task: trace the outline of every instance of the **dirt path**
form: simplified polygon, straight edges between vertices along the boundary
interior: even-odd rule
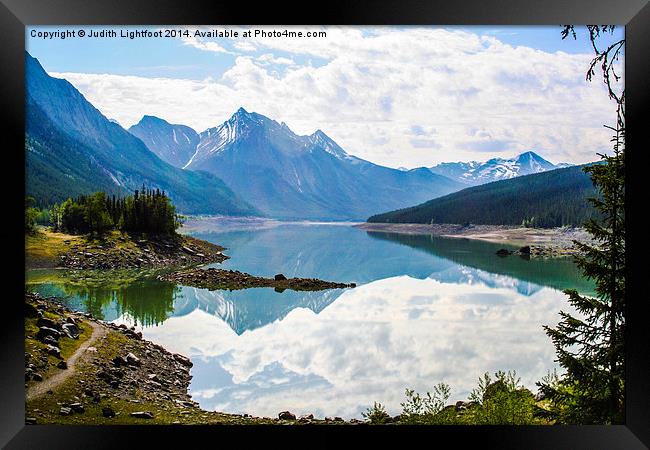
[[[68,368],[59,372],[54,375],[31,387],[26,394],[26,401],[31,400],[43,394],[49,390],[53,390],[64,381],[75,373],[77,361],[84,356],[88,348],[92,346],[99,339],[107,334],[107,329],[99,324],[89,321],[84,322],[93,328],[91,336],[79,346],[75,352],[66,360]]]

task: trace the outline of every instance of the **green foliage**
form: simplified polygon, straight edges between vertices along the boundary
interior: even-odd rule
[[[594,245],[575,242],[581,253],[576,259],[576,263],[586,277],[596,282],[596,297],[581,296],[576,290],[566,290],[570,303],[578,313],[578,317],[561,310],[557,327],[544,327],[555,346],[559,364],[567,371],[563,377],[547,377],[538,384],[542,392],[550,401],[549,415],[559,422],[575,424],[622,424],[625,418],[625,360],[624,356],[625,314],[625,100],[624,88],[620,93],[614,83],[621,79],[613,62],[619,58],[625,43],[625,38],[600,50],[597,40],[602,34],[614,31],[614,26],[588,26],[591,43],[596,55],[592,61],[587,73],[587,81],[595,75],[594,67],[600,63],[610,99],[616,100],[616,127],[609,127],[613,132],[613,155],[600,155],[602,164],[584,168],[589,174],[600,195],[589,200],[599,214],[599,220],[589,220],[585,227],[595,241]],[[564,26],[563,37],[576,34],[572,26]]]
[[[547,228],[565,226],[581,226],[585,221],[597,216],[597,212],[587,201],[588,197],[596,194],[593,183],[583,171],[581,166],[554,170],[490,183],[465,189],[412,207],[373,216],[367,222],[408,223],[436,223],[502,225],[520,225],[531,227]]]
[[[157,234],[174,234],[176,229],[182,225],[183,218],[178,216],[174,206],[164,191],[147,189],[143,186],[142,191],[136,190],[133,196],[118,198],[114,196],[108,197],[104,192],[98,192],[87,196],[83,195],[74,200],[68,199],[60,205],[55,204],[50,210],[51,224],[56,229],[74,234],[95,233],[101,233],[113,229],[129,232],[141,232]]]
[[[28,195],[25,199],[25,232],[29,234],[34,234],[36,231],[36,220],[39,213],[38,209],[37,209],[32,206],[34,203],[34,198]]]
[[[368,420],[372,424],[383,424],[388,423],[391,419],[390,415],[386,411],[384,407],[381,403],[375,402],[372,408],[368,408],[366,412],[362,412],[362,416]]]
[[[478,406],[470,410],[471,421],[476,424],[499,425],[520,425],[540,423],[535,413],[538,409],[533,393],[521,384],[514,371],[505,373],[500,371],[495,374],[497,380],[493,381],[487,372],[479,380],[479,386],[467,397],[472,401],[476,402]]]
[[[602,156],[607,163],[590,168],[591,175],[602,194],[601,198],[592,200],[593,205],[602,213],[602,221],[588,221],[586,228],[596,241],[595,245],[575,243],[582,252],[575,262],[585,275],[596,282],[596,298],[581,295],[575,290],[566,290],[570,304],[578,311],[579,317],[561,310],[559,323],[556,328],[544,327],[555,345],[559,363],[567,372],[564,378],[553,383],[545,382],[539,383],[542,390],[555,404],[553,409],[558,420],[565,423],[594,424],[613,423],[624,423],[624,390],[625,368],[624,354],[625,306],[625,228],[624,205],[624,155],[620,153],[612,157]]]
[[[472,391],[468,397],[468,402],[458,402],[454,405],[445,405],[450,396],[450,387],[444,383],[440,383],[435,386],[432,393],[420,394],[411,389],[406,389],[406,401],[401,404],[403,410],[397,419],[397,424],[462,425],[527,425],[549,423],[544,416],[545,411],[538,405],[532,392],[524,387],[514,371],[505,372],[500,371],[495,374],[494,380],[487,372],[478,381],[478,387]],[[376,403],[364,416],[373,424],[387,423],[390,419],[380,403]]]
[[[439,415],[450,395],[450,387],[444,383],[438,383],[433,390],[433,394],[428,392],[423,396],[411,389],[405,389],[406,401],[401,404],[403,411],[400,421],[404,423],[438,423],[443,417]]]
[[[166,191],[180,210],[186,213],[205,213],[231,215],[254,215],[259,213],[238,196],[220,179],[206,172],[181,170],[166,163],[153,154],[142,142],[120,127],[111,123],[101,115],[75,91],[70,94],[67,81],[43,77],[43,86],[37,81],[38,77],[28,69],[27,74],[25,154],[26,192],[36,199],[36,205],[42,208],[73,198],[99,191],[120,197],[127,195],[145,181],[148,185],[155,185]],[[82,133],[74,132],[71,125],[77,123],[94,124]],[[63,98],[72,103],[63,103],[64,111],[58,111],[52,101],[56,98]],[[60,84],[64,85],[65,95],[57,96]],[[80,113],[80,118],[69,115]],[[39,90],[47,84],[48,89]]]

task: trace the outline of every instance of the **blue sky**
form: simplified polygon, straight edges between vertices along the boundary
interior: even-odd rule
[[[26,47],[30,54],[38,59],[47,71],[58,72],[108,73],[149,77],[175,77],[191,79],[201,79],[221,76],[234,62],[236,55],[222,54],[217,58],[213,54],[184,44],[177,39],[77,39],[46,39],[29,37],[32,30],[65,30],[91,29],[102,30],[108,27],[94,26],[65,27],[50,26],[46,27],[27,27]],[[560,34],[562,26],[501,26],[497,27],[477,26],[442,27],[451,30],[461,30],[480,35],[494,36],[504,43],[514,46],[525,46],[549,52],[560,51],[573,54],[593,52],[585,28],[576,28],[578,35],[576,40],[570,37],[563,40]],[[317,57],[303,58],[296,62],[304,64],[322,65],[325,61]],[[225,48],[233,50],[232,39],[217,39]],[[124,29],[156,29],[156,27],[116,27],[115,30]],[[278,56],[291,57],[289,52],[275,51]],[[618,40],[624,32],[621,26],[614,36]],[[263,50],[251,53],[261,55]],[[277,71],[282,67],[275,66]]]
[[[586,83],[584,77],[592,52],[585,29],[577,26],[578,38],[561,39],[561,26],[437,27],[316,27],[328,33],[324,38],[211,39],[189,38],[31,38],[32,31],[101,30],[109,27],[46,27],[26,28],[26,49],[52,75],[68,79],[102,112],[128,128],[146,114],[155,115],[174,123],[188,124],[200,132],[227,119],[240,105],[286,123],[298,134],[309,134],[320,128],[350,153],[383,165],[414,167],[452,160],[484,160],[493,156],[509,157],[521,151],[534,150],[551,161],[584,162],[595,159],[595,150],[604,151],[609,143],[601,125],[610,122],[610,105],[600,83]],[[277,30],[310,30],[304,27],[268,27]],[[606,42],[623,36],[622,26]],[[137,30],[145,27],[120,27],[113,30]],[[203,29],[235,29],[217,25]],[[196,27],[186,26],[192,34]]]

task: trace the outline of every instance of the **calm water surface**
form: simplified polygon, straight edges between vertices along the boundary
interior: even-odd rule
[[[110,281],[88,281],[66,271],[30,271],[27,275],[29,289],[43,294],[64,296],[69,305],[115,323],[133,324],[150,340],[190,357],[194,363],[190,393],[205,409],[270,417],[286,409],[298,414],[356,418],[377,400],[392,414],[400,413],[406,387],[425,392],[442,380],[452,386],[452,401],[465,399],[485,371],[516,370],[523,383],[534,389],[534,383],[556,366],[554,348],[541,325],[556,325],[560,309],[571,310],[561,289],[575,288],[584,293],[593,293],[593,285],[582,278],[570,259],[526,260],[517,256],[499,257],[494,253],[504,245],[461,239],[368,232],[345,225],[278,223],[256,224],[228,222],[205,225],[195,236],[225,246],[231,259],[215,267],[231,268],[257,275],[270,276],[280,272],[289,277],[315,277],[332,281],[358,283],[356,289],[279,293],[270,288],[229,291],[213,291],[159,282],[138,274],[108,276]]]

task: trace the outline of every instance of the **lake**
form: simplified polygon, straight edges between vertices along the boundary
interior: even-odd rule
[[[515,255],[500,257],[494,253],[505,245],[465,239],[369,232],[344,224],[289,223],[239,220],[212,220],[192,229],[192,235],[224,246],[231,259],[211,266],[238,270],[260,276],[314,277],[330,281],[358,283],[356,288],[314,292],[276,291],[270,287],[235,291],[212,291],[156,281],[146,274],[121,271],[94,279],[80,278],[78,273],[61,270],[32,270],[27,273],[27,288],[44,295],[64,296],[68,305],[112,322],[133,325],[148,339],[190,357],[194,363],[189,394],[205,409],[273,417],[283,410],[320,417],[362,418],[361,413],[379,400],[391,415],[400,413],[406,387],[424,393],[441,381],[451,385],[451,401],[465,400],[484,372],[515,370],[523,383],[535,392],[535,382],[556,367],[554,348],[541,325],[557,325],[559,310],[572,311],[561,289],[572,288],[593,295],[593,284],[582,278],[571,259],[524,259]]]

